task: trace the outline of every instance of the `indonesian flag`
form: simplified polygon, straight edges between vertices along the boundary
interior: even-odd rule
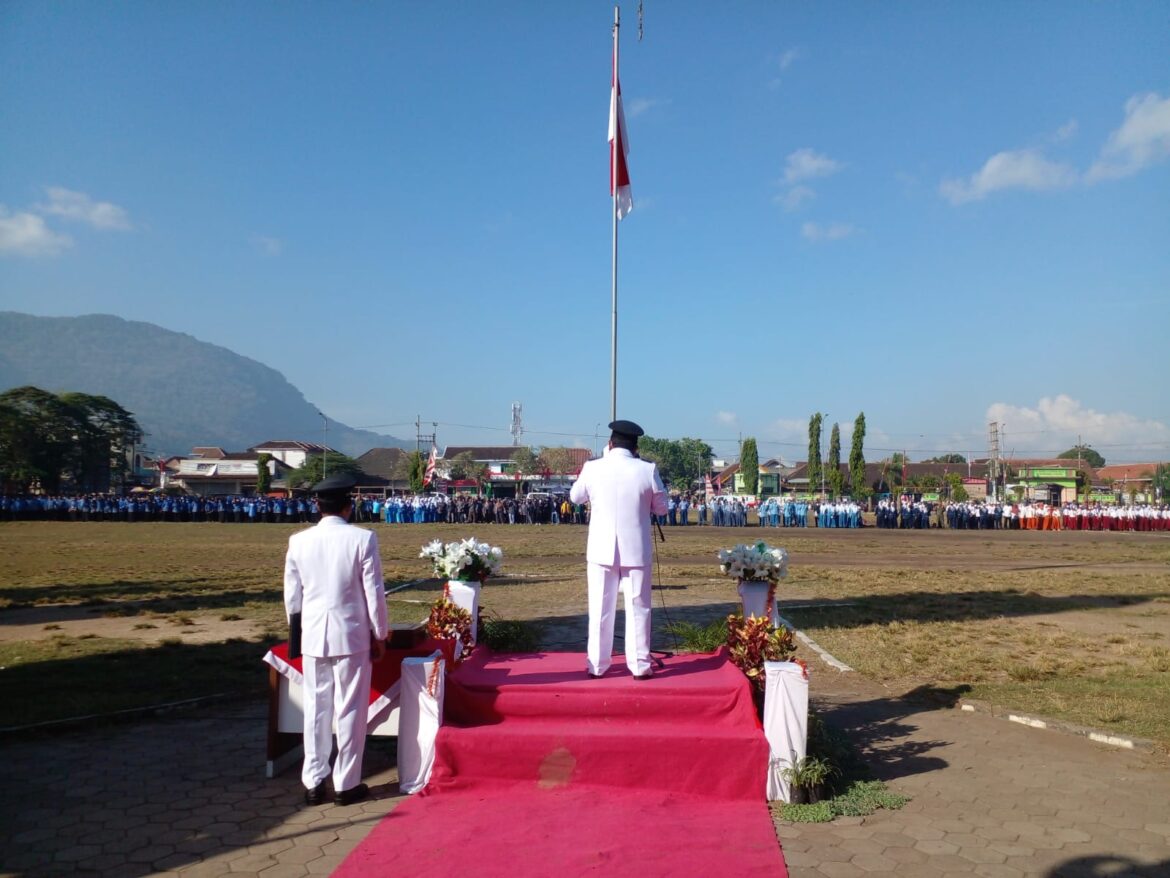
[[[615,45],[611,86],[611,100],[608,139],[610,146],[610,190],[611,198],[616,193],[616,212],[619,220],[632,211],[633,205],[627,161],[628,151],[628,142],[617,68],[617,54]]]
[[[705,491],[708,496],[712,496],[717,493],[717,490],[713,483],[711,475],[708,473],[705,477]]]
[[[436,466],[437,450],[436,446],[432,445],[425,472],[423,485],[425,487],[431,484],[433,480]]]

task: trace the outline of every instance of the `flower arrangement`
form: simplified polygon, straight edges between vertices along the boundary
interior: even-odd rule
[[[472,537],[466,539],[445,544],[437,539],[423,546],[419,557],[431,559],[435,576],[445,579],[464,581],[482,581],[498,572],[502,564],[503,554],[501,549],[479,541]]]
[[[462,645],[461,655],[465,656],[471,652],[474,647],[471,634],[471,616],[469,611],[457,605],[445,593],[432,604],[426,630],[429,637],[440,640],[451,639]]]
[[[765,685],[765,673],[764,662],[769,661],[788,661],[796,650],[792,631],[784,626],[773,626],[767,618],[751,616],[745,619],[741,614],[730,614],[727,621],[728,637],[727,641],[732,662],[742,670],[756,689],[762,693]]]
[[[751,545],[740,544],[731,549],[721,549],[718,553],[721,572],[725,575],[741,580],[765,580],[774,583],[787,576],[788,553],[785,549],[769,546],[763,540]]]

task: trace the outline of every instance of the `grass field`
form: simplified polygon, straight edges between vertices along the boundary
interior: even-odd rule
[[[717,548],[760,538],[790,550],[790,575],[779,588],[783,614],[837,657],[895,693],[928,687],[957,691],[1007,707],[1155,740],[1170,750],[1170,534],[716,529],[671,528],[660,546],[654,621],[656,643],[670,648],[669,621],[708,622],[736,608],[735,583],[720,576],[714,559]],[[268,645],[284,636],[281,578],[286,537],[297,528],[282,525],[9,523],[0,525],[0,728],[212,694],[261,694],[266,676],[259,660]],[[417,552],[424,541],[475,535],[505,549],[505,576],[486,585],[481,603],[498,618],[540,621],[546,648],[584,649],[584,528],[575,526],[378,526],[392,619],[420,620],[437,590]]]

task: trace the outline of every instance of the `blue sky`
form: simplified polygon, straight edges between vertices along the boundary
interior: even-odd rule
[[[1170,459],[1170,6],[1164,2],[709,3],[644,0],[644,39],[637,41],[637,4],[623,3],[621,68],[635,209],[620,225],[618,413],[662,437],[698,436],[731,457],[741,436],[756,436],[763,457],[805,458],[808,417],[819,409],[848,436],[855,414],[866,412],[868,460],[907,448],[912,460],[943,452],[986,455],[988,420],[1004,424],[1004,450],[1019,456],[1061,452],[1080,436],[1112,461]],[[14,0],[0,9],[0,308],[44,315],[107,313],[161,324],[275,367],[332,419],[412,438],[415,418],[438,423],[439,443],[507,443],[511,402],[522,402],[527,442],[591,446],[610,415],[610,222],[607,133],[612,3],[45,3]]]

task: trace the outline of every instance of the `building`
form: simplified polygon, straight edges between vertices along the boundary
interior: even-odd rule
[[[335,453],[333,449],[323,445],[293,440],[270,440],[247,450],[254,454],[266,453],[285,464],[289,469],[299,469],[310,457],[320,456],[327,452]]]
[[[205,496],[237,494],[243,495],[255,492],[258,482],[259,452],[230,453],[219,447],[196,447],[190,456],[168,458],[162,471],[160,488],[177,487],[190,493]],[[293,468],[274,457],[267,462],[271,483],[283,481]]]

